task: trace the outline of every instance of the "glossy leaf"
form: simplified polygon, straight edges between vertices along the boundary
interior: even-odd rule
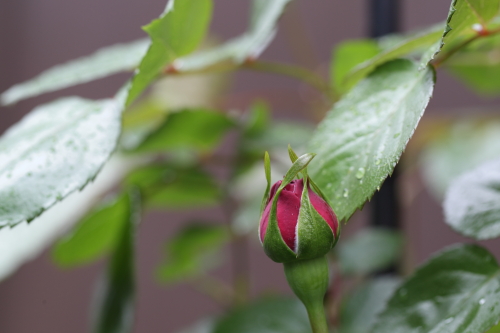
[[[220,264],[222,255],[221,250],[228,242],[230,238],[228,229],[224,226],[203,224],[198,223],[188,225],[168,241],[166,247],[166,253],[167,257],[163,264],[158,268],[158,277],[164,282],[177,282],[196,277]]]
[[[141,39],[133,42],[122,44],[118,44],[103,48],[88,56],[70,61],[66,63],[50,68],[34,78],[25,82],[14,85],[6,91],[0,97],[0,101],[2,105],[12,104],[25,99],[49,92],[88,82],[121,72],[126,71],[132,71],[140,62],[148,47],[149,41]]]
[[[108,267],[108,271],[104,283],[103,288],[98,294],[100,298],[97,307],[98,314],[93,331],[97,333],[122,333],[131,332],[133,323],[134,311],[135,281],[135,277],[134,242],[136,229],[140,216],[140,199],[136,191],[130,191],[122,200],[128,199],[127,206],[127,219],[120,230],[117,230],[118,234],[116,241]]]
[[[488,28],[488,25],[493,18],[499,14],[500,6],[500,0],[452,0],[450,9],[447,20],[447,25],[442,35],[441,42],[431,47],[427,57],[425,57],[425,61],[430,61],[434,59],[438,53],[447,53],[453,50],[458,45],[462,44],[469,38],[477,34],[477,28],[483,27]]]
[[[394,168],[402,152],[413,133],[429,101],[434,85],[434,74],[432,69],[419,70],[418,65],[408,60],[396,60],[383,65],[353,89],[329,112],[312,137],[308,151],[316,153],[317,157],[309,167],[310,176],[331,201],[335,212],[340,220],[346,220],[371,197]]]
[[[177,58],[181,57],[194,51],[204,37],[211,19],[212,7],[212,0],[170,0],[163,14],[144,28],[151,38],[151,44],[146,54],[142,60],[132,82],[127,101],[127,105],[134,101],[147,86],[170,64]]]
[[[342,85],[346,90],[350,89],[358,82],[372,72],[379,66],[387,62],[407,55],[414,51],[422,48],[423,47],[429,47],[439,40],[442,33],[442,26],[435,26],[428,30],[425,30],[415,35],[410,36],[408,39],[404,39],[400,42],[389,48],[384,50],[375,56],[364,62],[358,65],[348,72],[346,75]]]
[[[369,332],[376,321],[378,314],[384,310],[387,302],[401,282],[400,278],[392,277],[381,277],[370,280],[359,287],[345,298],[342,303],[340,314],[340,333],[362,333]]]
[[[248,59],[257,58],[274,38],[276,31],[276,25],[279,18],[287,5],[292,0],[254,0],[251,21],[251,25],[246,33],[223,44],[215,48],[195,53],[186,57],[178,59],[173,63],[176,70],[181,72],[201,70],[205,68],[210,67],[226,62],[237,64],[241,64]]]
[[[91,262],[110,252],[116,248],[121,232],[130,219],[130,198],[127,193],[113,200],[108,201],[95,209],[84,217],[76,227],[74,231],[59,241],[55,246],[53,250],[53,258],[60,266],[72,266],[84,264]]]
[[[351,41],[346,41],[341,43],[335,48],[334,55],[332,58],[332,63],[330,69],[331,85],[335,87],[338,92],[345,92],[345,88],[343,86],[343,82],[347,74],[358,65],[376,56],[380,51],[378,44],[372,40],[353,40]]]
[[[0,139],[0,226],[12,226],[24,221],[30,221],[74,191],[81,189],[94,179],[115,148],[120,133],[122,104],[117,100],[92,101],[74,97],[70,97],[37,107],[9,130]]]
[[[221,192],[217,185],[209,174],[198,168],[194,167],[178,167],[171,165],[151,165],[136,170],[129,175],[126,180],[126,184],[133,185],[140,187],[146,206],[153,208],[175,209],[203,207],[216,204],[220,198]]]
[[[447,127],[440,127],[435,131],[439,131],[439,135],[425,146],[421,154],[419,162],[422,168],[422,172],[423,178],[427,186],[440,202],[444,197],[445,193],[452,181],[465,172],[470,170],[486,162],[500,157],[500,144],[500,120],[486,119],[488,120],[474,119],[466,119],[454,123]]]
[[[213,150],[220,142],[229,129],[230,129],[236,124],[226,115],[219,112],[207,110],[186,110],[174,113],[171,113],[160,126],[146,137],[142,142],[133,152],[142,152],[163,152],[184,149],[206,152]]]
[[[71,226],[91,209],[97,199],[101,197],[121,179],[138,161],[115,156],[110,159],[94,181],[82,190],[73,193],[50,209],[30,224],[24,222],[13,228],[1,228],[0,233],[0,250],[3,254],[0,258],[0,281],[8,276],[25,263],[35,258],[48,247]]]
[[[361,231],[350,238],[339,243],[336,249],[339,259],[339,264],[341,269],[344,274],[366,274],[382,270],[391,266],[398,260],[401,254],[403,242],[400,233],[388,229],[380,228],[369,228]]]
[[[446,332],[461,333],[484,332],[496,324],[500,316],[500,269],[494,257],[484,248],[474,245],[459,245],[447,249],[432,258],[404,282],[389,301],[387,307],[380,315],[372,333],[401,333],[416,332],[439,333]]]
[[[497,160],[486,163],[475,169],[464,174],[454,181],[447,192],[445,197],[444,206],[445,220],[452,228],[464,235],[478,239],[488,239],[495,238],[500,236],[500,160]]]
[[[213,333],[232,333],[236,332],[241,333],[310,333],[311,329],[305,308],[298,299],[280,298],[268,298],[266,299],[261,299],[245,306],[233,310],[219,321],[214,328]]]

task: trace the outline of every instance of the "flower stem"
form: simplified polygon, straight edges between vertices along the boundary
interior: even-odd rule
[[[325,294],[328,288],[329,277],[328,264],[326,256],[318,258],[284,263],[284,267],[287,280],[291,288],[297,296],[303,303],[307,310],[313,333],[328,333],[328,327],[323,302]]]

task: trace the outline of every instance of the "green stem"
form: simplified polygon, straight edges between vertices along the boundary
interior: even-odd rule
[[[324,307],[322,303],[318,304],[310,305],[307,309],[308,315],[312,329],[313,333],[329,333]]]
[[[307,310],[313,333],[328,333],[328,327],[323,303],[326,292],[328,288],[329,277],[328,264],[326,256],[313,259],[296,261],[288,263],[284,263],[284,267],[287,280],[291,288],[297,296],[304,304]]]
[[[497,34],[500,33],[500,28],[490,30],[486,33],[481,34],[479,33],[469,38],[453,48],[448,52],[434,60],[432,64],[436,68],[440,67],[443,63],[456,53],[471,43],[477,40],[482,38],[486,38]]]
[[[257,60],[259,61],[250,61],[243,64],[241,68],[265,72],[278,74],[295,78],[304,82],[315,88],[333,101],[337,101],[337,97],[323,78],[315,73],[305,68],[296,65],[263,61]]]

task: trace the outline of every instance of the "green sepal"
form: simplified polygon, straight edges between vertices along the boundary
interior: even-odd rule
[[[297,236],[297,246],[296,250],[298,259],[311,259],[323,256],[331,250],[336,241],[333,231],[325,220],[316,210],[311,204],[308,191],[308,180],[307,176],[304,180],[304,186],[301,199],[301,205],[298,219]]]
[[[260,215],[261,218],[264,210],[269,197],[270,190],[271,186],[271,167],[269,154],[266,150],[264,157],[264,165],[265,173],[267,184],[266,190],[261,204]]]
[[[333,207],[329,199],[321,190],[311,178],[309,176],[308,180],[313,189],[313,191],[317,194],[331,207]],[[336,238],[333,246],[334,248],[340,236],[341,230],[341,223],[338,219],[338,224],[337,229],[335,233]]]
[[[294,152],[289,143],[288,147],[288,151],[291,162],[294,163],[298,158],[297,154]]]
[[[294,251],[290,249],[283,239],[277,223],[277,202],[280,194],[282,190],[281,186],[277,192],[273,199],[271,209],[270,211],[268,224],[264,239],[263,246],[265,252],[270,259],[276,262],[281,263],[295,261],[297,256]]]
[[[308,153],[299,157],[293,164],[284,177],[283,181],[279,188],[279,192],[292,181],[296,177],[298,173],[303,171],[308,165],[316,155],[316,154],[312,153]]]

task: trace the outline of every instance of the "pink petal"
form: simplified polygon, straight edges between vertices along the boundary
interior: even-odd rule
[[[315,209],[325,220],[331,228],[336,238],[337,237],[338,221],[331,207],[317,194],[309,188],[308,192],[311,204]]]

